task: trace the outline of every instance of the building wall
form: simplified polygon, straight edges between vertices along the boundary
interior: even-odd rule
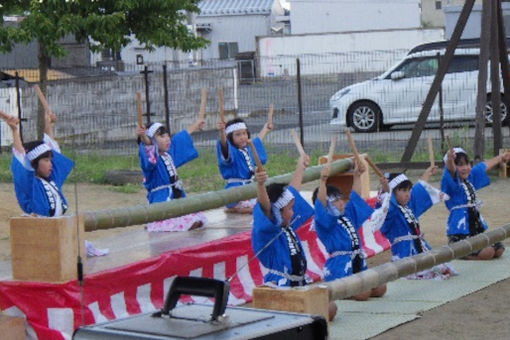
[[[479,4],[475,4],[469,17],[461,37],[466,39],[471,38],[479,38],[481,30],[481,22],[482,6]],[[445,9],[445,39],[450,39],[461,12],[463,6],[447,6]],[[510,37],[510,3],[502,2],[503,17],[505,24],[506,35]]]
[[[403,29],[401,30],[386,30],[321,34],[309,34],[278,37],[261,37],[257,39],[259,59],[260,77],[287,75],[294,75],[296,71],[295,62],[298,55],[304,67],[301,71],[302,74],[316,74],[331,73],[333,68],[337,72],[381,72],[390,64],[397,61],[408,49],[422,43],[443,40],[443,29]],[[307,62],[307,58],[317,61]],[[400,50],[400,54],[392,53]]]
[[[359,31],[385,29],[393,29],[416,28],[421,26],[420,9],[420,0],[376,0],[366,1],[338,0],[290,0],[291,6],[290,17],[292,34],[321,33]],[[395,19],[398,12],[398,20]]]
[[[465,0],[422,0],[421,6],[422,8],[422,25],[424,28],[437,27],[445,27],[445,15],[444,8],[448,6],[462,6],[465,2]],[[481,4],[482,0],[476,0],[475,3]]]
[[[199,51],[202,59],[214,59],[219,58],[219,51],[218,46],[219,42],[238,42],[238,52],[255,51],[255,37],[269,35],[271,27],[271,16],[267,15],[244,15],[240,16],[218,16],[196,17],[196,24],[211,23],[211,32],[200,34],[211,42],[208,47]]]

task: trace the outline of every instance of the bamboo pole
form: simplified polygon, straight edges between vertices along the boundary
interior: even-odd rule
[[[330,301],[342,299],[355,295],[380,286],[394,280],[417,272],[454,259],[463,257],[473,252],[505,239],[510,236],[510,223],[500,227],[449,245],[445,245],[420,254],[393,262],[386,263],[347,277],[320,284],[328,286]]]
[[[256,197],[257,193],[256,183],[252,183],[247,185],[211,192],[204,193],[190,196],[180,199],[148,205],[140,205],[106,210],[92,211],[83,213],[84,217],[85,230],[90,231],[120,227],[141,224],[184,215],[194,212],[217,208],[224,206],[230,203],[250,199]],[[331,164],[330,173],[334,174],[350,170],[352,166],[352,159],[342,159],[336,161]],[[323,166],[314,166],[306,169],[303,176],[303,183],[317,180],[320,176],[320,171]],[[266,184],[275,183],[283,183],[288,184],[292,178],[293,172],[269,178]]]

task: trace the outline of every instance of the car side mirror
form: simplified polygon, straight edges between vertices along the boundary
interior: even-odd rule
[[[391,79],[394,80],[398,80],[404,78],[404,72],[400,71],[396,71],[396,72],[391,73]]]

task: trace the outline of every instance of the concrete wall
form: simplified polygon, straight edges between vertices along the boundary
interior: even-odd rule
[[[300,56],[302,66],[301,75],[314,74],[360,72],[381,72],[402,57],[410,48],[419,44],[443,39],[443,29],[405,29],[401,30],[386,30],[344,33],[295,35],[279,37],[261,37],[257,38],[259,60],[260,77],[287,75],[296,75],[296,57]]]
[[[421,27],[420,8],[420,0],[379,0],[363,1],[341,0],[289,0],[291,6],[290,17],[292,34],[318,33],[341,32],[401,28],[414,28]],[[398,20],[395,19],[398,14]]]
[[[129,76],[98,77],[66,80],[49,83],[47,93],[47,100],[58,118],[56,125],[56,137],[69,143],[73,137],[76,144],[89,145],[93,148],[105,145],[128,141],[134,142],[135,130],[137,120],[136,91],[142,92],[143,108],[145,113],[145,89],[142,76],[137,74]],[[168,79],[170,114],[170,126],[173,133],[185,128],[198,118],[201,88],[206,88],[209,92],[206,109],[206,122],[208,129],[216,129],[218,105],[216,92],[218,87],[224,88],[224,106],[227,111],[237,110],[237,78],[236,69],[230,68],[221,69],[199,69],[168,72]],[[28,121],[23,124],[25,141],[36,139],[36,124],[37,98],[32,88],[22,89],[22,103],[23,115]],[[161,73],[152,73],[150,77],[150,90],[151,112],[155,114],[150,120],[164,122],[164,93]],[[0,92],[0,108],[11,115],[16,113],[16,94],[14,88],[2,88]],[[2,121],[2,146],[10,144],[12,139],[3,140],[5,122]]]
[[[462,38],[468,39],[469,38],[480,38],[482,6],[479,4],[475,4],[470,15],[467,23],[462,35]],[[449,6],[445,7],[445,39],[450,39],[461,12],[462,6]],[[510,3],[502,2],[503,17],[505,25],[506,35],[510,37]]]

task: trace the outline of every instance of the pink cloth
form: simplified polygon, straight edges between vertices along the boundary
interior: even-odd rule
[[[204,225],[207,219],[206,219],[205,215],[200,212],[196,212],[187,215],[149,223],[146,226],[147,231],[152,232],[182,231],[186,231],[190,229],[195,222],[202,222]]]
[[[252,199],[248,200],[240,201],[232,208],[238,209],[245,208],[249,208],[253,209],[256,203],[256,201],[255,199]]]

